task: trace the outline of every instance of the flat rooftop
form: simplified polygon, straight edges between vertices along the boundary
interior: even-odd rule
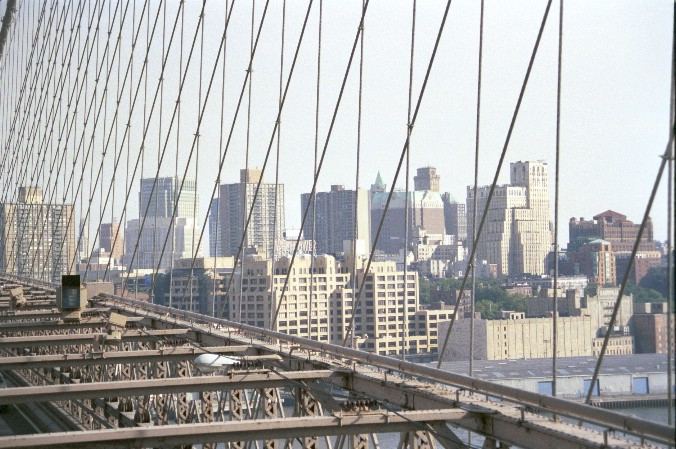
[[[552,378],[552,359],[520,359],[518,360],[482,360],[474,361],[474,377],[485,380],[498,380],[532,378]],[[635,355],[605,356],[600,372],[601,375],[654,373],[667,373],[667,354],[633,354]],[[579,376],[592,377],[597,358],[593,357],[568,357],[557,359],[557,375],[562,377],[571,376]],[[455,362],[443,362],[441,366],[442,370],[460,374],[468,374],[468,361],[457,361]],[[436,367],[436,362],[427,365]]]

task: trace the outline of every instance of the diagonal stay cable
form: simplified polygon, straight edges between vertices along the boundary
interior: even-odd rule
[[[552,0],[548,0],[538,33],[531,55],[511,121],[498,163],[481,218],[478,229],[473,230],[473,242],[469,257],[470,261],[474,260],[477,247],[486,219],[490,205],[511,138],[532,70],[552,3]],[[449,324],[448,331],[446,335],[438,357],[437,368],[441,366],[442,359],[447,347],[451,333],[457,314],[465,288],[470,270],[466,268]]]
[[[226,38],[231,16],[234,9],[234,1],[229,11],[224,27],[215,61],[214,62],[204,99],[204,103],[201,105],[197,122],[197,127],[182,177],[178,192],[176,193],[171,217],[172,224],[176,217],[179,203],[192,158],[198,144],[200,135],[200,129],[204,116],[221,56],[224,52]],[[158,272],[166,249],[169,237],[172,233],[172,225],[166,233],[157,265],[153,273]],[[253,59],[260,34],[262,30],[267,9],[267,2],[266,7],[263,13],[259,27],[256,43],[251,54],[249,65]],[[151,295],[154,290],[155,284],[155,277],[153,277],[151,283]],[[193,244],[193,251],[197,254],[201,239],[195,248]],[[245,76],[244,87],[250,75],[249,70]],[[190,272],[190,279],[192,282],[192,275],[193,265]],[[192,292],[192,285],[189,290]]]
[[[152,118],[159,95],[163,88],[163,84],[164,76],[171,49],[176,33],[178,23],[184,10],[184,2],[180,2],[177,10],[169,40],[161,67],[160,74],[151,105],[147,121],[145,122],[144,130],[141,141],[140,149],[137,156],[130,179],[126,184],[126,192],[120,222],[124,222],[129,200],[141,159],[142,153],[149,128],[149,124]],[[134,109],[140,92],[143,79],[143,74],[147,64],[147,57],[138,80],[135,92],[132,99],[130,99],[130,112]],[[111,247],[115,246],[119,237],[120,227],[119,225],[112,240]],[[109,258],[103,277],[105,280],[111,265],[111,261]],[[128,131],[130,127],[131,112],[126,127]],[[127,131],[123,137],[122,144],[124,142]],[[171,130],[171,127],[166,135],[168,136]],[[179,102],[181,92],[179,92]],[[128,143],[132,139],[129,138]]]
[[[265,159],[261,170],[261,174],[252,202],[252,206],[248,214],[246,223],[238,252],[233,264],[235,268],[242,250],[246,233],[246,227],[250,221],[265,169],[267,165],[272,146],[280,123],[280,119],[293,75],[308,21],[309,16],[314,0],[310,0],[308,6],[291,65],[282,97],[279,106],[272,134],[268,146]],[[225,160],[228,152],[232,137],[243,99],[246,86],[246,78],[241,90],[237,105],[226,143],[219,165],[219,169],[217,175],[217,179],[220,179]],[[199,248],[204,234],[207,222],[205,218],[202,227],[196,248]],[[216,183],[213,189],[206,216],[208,217],[218,185]],[[226,294],[228,294],[233,280],[234,270],[233,270],[226,288]],[[196,252],[191,263],[191,271],[194,267],[196,257]],[[220,313],[224,314],[225,301]],[[258,36],[256,39],[256,47],[258,43]],[[252,63],[253,57],[253,53],[250,63]],[[265,7],[267,11],[267,1]]]
[[[83,164],[86,164],[92,151],[96,129],[101,116],[102,108],[104,104],[103,96],[98,105],[93,124],[92,131],[84,158]],[[100,81],[102,71],[110,48],[110,37],[112,33],[112,27],[117,16],[117,5],[111,23],[111,27],[108,31],[108,35],[101,59],[101,63],[95,79],[95,89]],[[108,85],[113,72],[112,67],[115,57],[120,46],[120,39],[115,39],[115,44],[113,52],[113,61],[106,69],[106,75],[103,87],[104,91],[108,89]],[[75,201],[79,197],[85,174],[83,171],[79,178],[77,186],[71,194]],[[74,165],[64,191],[63,196],[64,204],[67,195],[70,190],[75,173]],[[77,160],[80,151],[84,146],[86,127],[84,126],[75,158]],[[67,232],[64,232],[64,238],[60,240],[59,251],[57,260],[61,259],[65,242],[67,237]],[[69,229],[73,220],[75,209],[73,206],[70,213],[64,229]],[[126,3],[122,16],[119,20],[125,23],[130,3]],[[85,125],[88,120],[93,106],[96,102],[92,102],[85,118]],[[47,252],[46,259],[49,259],[50,255],[54,247],[54,239]],[[57,227],[60,225],[63,214],[59,214],[57,221]],[[42,275],[44,277],[44,269]]]
[[[14,183],[16,192],[18,192],[20,186],[23,186],[28,175],[30,164],[26,162],[26,157],[29,152],[34,146],[34,137],[37,133],[39,126],[27,126],[26,118],[32,114],[26,113],[26,116],[21,125],[22,131],[18,142],[14,147],[20,147],[24,139],[24,132],[29,128],[29,133],[26,142],[24,156],[19,164],[22,168],[20,174],[11,177],[10,181]],[[59,35],[59,39],[53,40],[53,45],[49,53],[48,64],[53,61],[56,63],[56,58],[61,39],[65,34],[63,31],[66,25],[65,21],[67,9],[65,5],[61,16],[58,20],[56,33]],[[45,90],[45,85],[49,83],[54,72],[55,63],[48,70],[46,76],[43,77],[42,83],[39,89],[41,93],[40,98],[36,107],[35,114],[42,114],[46,104],[47,94],[42,94]],[[37,90],[37,79],[38,71],[32,84],[29,104],[33,104],[34,94]],[[44,61],[45,52],[43,51],[40,56],[39,69],[41,72]],[[31,172],[31,185],[35,178],[35,169],[38,167],[37,160]],[[17,240],[17,244],[22,241],[26,226],[20,226],[21,237]],[[47,35],[51,35],[51,20],[50,25],[43,39],[47,42]],[[12,209],[8,221],[13,222],[15,209]],[[14,246],[10,250],[9,259],[12,259],[14,252]],[[43,147],[40,147],[37,153],[39,158],[42,153]],[[17,270],[19,267],[17,257]],[[6,192],[10,190],[7,187]],[[13,162],[17,162],[18,158]]]
[[[174,106],[170,123],[167,132],[167,136],[164,143],[156,172],[151,189],[149,193],[149,198],[153,198],[157,184],[160,169],[165,156],[170,134],[176,119],[177,110],[179,106],[181,97],[187,76],[189,67],[195,48],[200,29],[203,24],[204,12],[206,5],[206,0],[203,0],[201,9],[189,52],[185,70],[181,78],[181,82],[179,86],[177,100]],[[144,210],[138,232],[137,238],[124,282],[121,296],[124,296],[131,271],[137,254],[140,241],[146,221],[151,202],[149,200]],[[145,135],[149,127],[147,127],[142,142],[142,148],[145,141]],[[158,86],[154,100],[156,100],[159,87],[159,82]],[[150,122],[150,118],[148,118],[148,123]]]
[[[65,150],[70,140],[70,135],[73,128],[77,121],[77,116],[74,114],[69,126],[65,141],[63,154],[59,163],[58,172],[60,172],[62,166],[66,159],[67,152]],[[77,147],[77,151],[74,157],[74,161],[78,159],[81,147],[84,142],[86,126],[92,110],[93,103],[92,101],[84,118],[84,128],[80,138],[80,143]],[[66,180],[64,176],[64,190],[63,194],[64,202],[67,194],[70,189],[70,185],[75,174],[75,166],[73,166],[68,180],[68,185],[66,188]],[[103,2],[102,4],[93,40],[95,40],[98,34],[100,21],[103,11]],[[57,191],[57,183],[55,182],[47,204],[53,204],[53,198]],[[54,246],[57,242],[53,239],[46,254],[44,259],[48,259]],[[83,82],[80,86],[76,102],[76,111],[85,83]],[[93,44],[87,56],[86,68],[88,67],[94,48]],[[96,80],[99,79],[103,66],[102,62],[96,74]],[[61,215],[60,213],[56,226],[59,227],[61,222]],[[42,270],[41,278],[44,277],[45,269]],[[74,135],[74,146],[77,139]],[[115,15],[119,9],[116,6]],[[109,46],[107,44],[104,56]],[[118,0],[117,4],[119,8],[120,1]],[[85,77],[88,71],[89,70],[85,70]],[[43,230],[41,237],[45,234]]]
[[[34,132],[29,137],[30,143],[27,145],[31,148],[38,147],[38,157],[42,154],[42,160],[35,164],[29,185],[34,185],[35,176],[41,177],[47,160],[48,146],[51,153],[53,143],[54,128],[56,123],[55,116],[62,103],[64,91],[64,86],[67,78],[66,75],[70,70],[75,47],[75,40],[79,39],[80,31],[80,26],[83,16],[79,7],[85,5],[81,0],[75,14],[79,19],[76,31],[73,33],[74,26],[71,26],[71,31],[66,51],[68,54],[68,62],[62,61],[59,78],[55,83],[54,90],[59,92],[59,97],[57,101],[52,101],[50,109],[47,117],[46,124],[52,124],[44,128],[44,133],[40,133],[38,127],[34,127]],[[55,56],[52,61],[54,66],[50,72],[45,84],[49,85],[56,69],[55,68],[58,62]],[[31,248],[35,240],[38,227],[33,225],[29,245]],[[37,223],[42,223],[45,208],[39,208]],[[42,113],[44,113],[49,95],[45,94],[44,99],[40,108]],[[23,239],[23,234],[25,231],[25,226],[21,230],[22,234],[19,240]],[[56,93],[53,93],[52,100],[56,97]],[[39,133],[43,136],[41,138],[37,137]],[[31,273],[34,267],[31,265]],[[66,33],[61,33],[61,37]],[[20,180],[19,185],[23,185]],[[51,181],[51,172],[49,178]],[[40,142],[36,142],[39,138]]]
[[[362,294],[374,256],[376,248],[384,222],[404,160],[408,152],[411,135],[417,119],[420,108],[433,66],[447,19],[452,0],[448,0],[445,7],[443,16],[436,37],[432,53],[429,60],[423,81],[409,125],[410,130],[407,134],[398,162],[397,168],[395,174],[376,233],[368,260],[363,273],[363,278],[356,297],[353,296],[353,302],[361,302],[361,298]],[[347,332],[343,341],[343,346],[345,346],[353,333],[353,330],[356,314],[352,314]],[[404,282],[406,286],[407,281],[405,278]]]
[[[613,309],[610,320],[608,323],[600,353],[596,363],[588,391],[585,394],[585,403],[589,405],[592,396],[594,392],[599,373],[617,317],[634,262],[647,224],[650,220],[649,216],[664,172],[671,155],[671,148],[674,140],[675,126],[672,121],[672,130],[665,150],[661,156],[661,161],[659,167],[639,229],[634,242],[629,260],[626,268],[623,277]],[[667,273],[668,277],[674,273]]]
[[[96,135],[96,129],[103,109],[104,117],[102,135],[105,135],[107,116],[107,93],[109,89],[109,84],[120,46],[122,30],[122,25],[126,20],[129,4],[127,3],[123,14],[119,22],[119,29],[115,42],[112,58],[112,62],[110,62],[109,42],[115,22],[115,15],[111,21],[109,12],[108,31],[108,39],[106,47],[101,57],[101,65],[106,67],[106,77],[100,102],[94,120],[92,132],[90,137],[86,154],[83,164],[86,164],[93,149]],[[88,222],[89,212],[93,203],[93,198],[98,187],[98,180],[105,161],[105,157],[107,149],[107,144],[103,151],[96,181],[92,177],[93,171],[94,155],[92,155],[92,162],[90,176],[90,190],[86,217],[80,221]],[[84,173],[81,174],[77,187],[73,194],[73,203],[77,200],[84,178]],[[59,254],[57,260],[61,259],[64,246],[68,235],[66,231],[59,247]],[[75,210],[74,206],[71,210],[65,229],[69,229],[73,220]],[[83,234],[81,231],[75,246],[75,251],[80,247]],[[76,256],[71,261],[68,272],[72,271]],[[96,81],[95,88],[95,99],[98,85],[99,74]],[[147,0],[144,4],[144,12],[147,6]],[[120,104],[118,100],[116,108],[116,112]],[[91,253],[87,255],[89,260],[91,257]],[[80,195],[85,195],[83,191]],[[83,132],[84,135],[86,127]]]
[[[125,128],[120,145],[120,151],[115,147],[116,156],[115,158],[112,177],[108,187],[105,200],[102,204],[103,211],[107,210],[108,203],[115,184],[112,182],[119,167],[119,163],[122,157],[122,148],[128,135],[129,128]],[[138,84],[140,85],[141,78],[146,68],[151,46],[155,36],[155,33],[162,8],[162,1],[160,1],[154,20],[149,40],[146,46],[146,51]],[[130,69],[133,61],[131,56],[128,61],[120,90],[116,102],[116,109],[113,117],[113,121],[118,120],[119,111],[124,89],[129,78]],[[104,217],[103,213],[100,215],[91,250],[88,254],[93,253]],[[113,134],[114,128],[110,127],[103,152],[104,156],[108,150]],[[97,185],[102,172],[104,159],[102,159],[94,183]],[[136,46],[142,28],[139,26],[133,40],[133,45]],[[86,280],[91,261],[89,257],[83,278]],[[91,203],[84,218],[85,222],[89,217],[91,207]],[[148,2],[146,0],[141,15],[142,17]],[[80,245],[82,236],[81,234],[76,246]],[[129,111],[129,117],[133,112],[133,106]]]
[[[93,44],[90,51],[82,52],[77,63],[76,76],[71,91],[70,84],[70,72],[67,77],[69,84],[67,88],[70,92],[65,113],[65,119],[61,124],[61,104],[59,103],[58,113],[59,115],[58,136],[56,140],[56,154],[50,160],[46,193],[49,198],[46,204],[53,204],[53,199],[57,192],[59,178],[66,158],[68,143],[73,132],[77,136],[77,121],[78,107],[82,98],[82,92],[84,87],[85,108],[86,110],[88,69],[92,54]],[[99,33],[99,26],[103,12],[103,2],[100,7],[94,34],[91,40],[96,40]],[[85,39],[85,45],[89,46],[91,31],[95,13],[89,19],[87,35]],[[42,145],[47,145],[51,140],[53,133],[53,125],[48,135],[43,137]],[[38,247],[42,244],[46,222],[39,233]],[[76,91],[77,95],[74,104],[74,108],[71,121],[68,118]],[[84,65],[84,73],[78,90],[78,85],[81,76],[83,61],[86,55],[87,59]],[[62,95],[65,84],[65,78],[60,89]],[[99,3],[98,0],[94,7],[94,13]],[[60,161],[55,169],[56,160]],[[61,141],[65,142],[61,148]],[[66,131],[65,139],[62,137]],[[79,35],[78,37],[78,48],[79,46]],[[55,178],[52,184],[52,177]]]
[[[318,179],[321,172],[330,140],[335,124],[342,100],[343,96],[358,44],[360,40],[365,16],[368,9],[369,0],[366,0],[363,6],[360,19],[352,46],[350,54],[336,102],[327,134],[317,168],[313,177],[313,185],[310,196],[313,197],[316,193]],[[277,305],[273,318],[270,322],[271,328],[277,320],[279,312],[284,301],[289,282],[293,264],[298,251],[301,235],[299,232],[296,240],[283,286],[279,303]],[[304,211],[300,229],[304,229],[309,213],[311,202],[308,202]],[[234,271],[231,277],[231,282],[234,275]],[[230,291],[227,289],[226,294]]]

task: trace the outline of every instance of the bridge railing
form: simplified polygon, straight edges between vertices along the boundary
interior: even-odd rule
[[[196,326],[218,327],[227,332],[233,330],[253,343],[257,341],[277,345],[282,343],[288,346],[297,346],[307,351],[315,351],[323,357],[332,359],[344,365],[346,361],[358,363],[362,367],[404,375],[422,381],[426,381],[437,387],[450,387],[484,395],[527,407],[531,410],[569,418],[603,428],[647,439],[662,444],[673,445],[674,428],[667,425],[644,420],[627,415],[555,397],[548,396],[475,378],[364,351],[308,339],[210,316],[117,296],[104,294],[99,297],[141,311],[152,312],[159,315],[169,316],[191,323]]]

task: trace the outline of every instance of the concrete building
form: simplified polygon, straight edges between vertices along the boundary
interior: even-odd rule
[[[186,178],[181,189],[181,179],[174,177],[160,177],[155,180],[155,178],[147,178],[141,179],[139,198],[140,210],[142,214],[148,209],[147,217],[171,218],[176,202],[178,203],[175,217],[193,217],[198,200],[196,189],[196,181],[192,178]],[[178,198],[179,189],[182,193]]]
[[[225,297],[225,288],[232,273],[234,261],[234,257],[197,257],[194,262],[192,258],[179,259],[175,261],[175,267],[171,276],[165,274],[163,278],[164,285],[158,285],[158,289],[155,293],[155,299],[156,303],[167,305],[183,310],[210,315],[214,314],[219,315],[220,309],[214,310],[214,306],[218,304],[222,305]],[[190,276],[192,267],[192,280]]]
[[[635,313],[631,319],[630,326],[635,339],[634,353],[661,353],[666,354],[668,350],[667,343],[667,313],[653,312],[648,310],[644,313]],[[674,337],[672,327],[672,340]]]
[[[282,258],[274,263],[257,255],[244,256],[242,269],[236,271],[232,290],[226,305],[229,310],[230,319],[252,325],[269,328],[292,335],[296,335],[337,344],[342,344],[348,332],[354,308],[355,337],[360,337],[360,348],[381,354],[399,354],[406,343],[404,335],[408,328],[408,313],[412,317],[418,309],[418,281],[416,273],[408,273],[406,282],[394,262],[376,262],[372,264],[370,273],[365,276],[362,258],[357,260],[357,285],[365,281],[360,307],[355,306],[351,279],[352,267],[328,255],[318,255],[312,264],[310,255],[297,256],[289,278],[288,286],[282,302],[282,290],[289,268],[289,258]],[[279,315],[275,318],[275,312],[279,305]]]
[[[616,399],[630,404],[633,400],[639,401],[647,395],[666,395],[669,388],[666,369],[667,360],[665,354],[641,354],[628,356],[606,356],[601,366],[597,384],[592,396],[610,400]],[[551,360],[506,360],[499,363],[492,361],[475,361],[473,376],[481,380],[493,382],[526,391],[548,395],[552,395]],[[559,359],[557,373],[557,396],[573,400],[583,399],[591,385],[591,379],[595,368],[596,358],[584,357],[568,357]],[[468,371],[468,361],[443,362],[440,369],[465,375]]]
[[[527,313],[505,311],[503,319],[495,320],[475,319],[475,359],[480,360],[493,360],[552,357],[552,321],[551,316],[553,305],[551,293],[545,290],[540,297],[529,299],[527,303]],[[559,312],[558,327],[557,355],[564,357],[598,355],[608,326],[613,306],[618,294],[618,288],[599,288],[596,295],[580,298],[574,288],[559,294],[558,307]],[[634,337],[630,333],[629,323],[633,313],[633,298],[626,294],[621,304],[615,325],[611,331],[607,355],[624,355],[633,353]],[[453,327],[449,347],[443,356],[445,360],[466,360],[469,356],[469,319],[459,319]],[[444,339],[448,328],[446,324],[440,323],[439,336]]]
[[[195,219],[198,198],[195,179],[186,178],[180,195],[181,179],[174,177],[162,177],[160,178],[146,178],[141,180],[139,196],[141,213],[148,211],[144,219],[132,219],[127,221],[125,231],[125,264],[132,269],[165,269],[171,267],[171,261],[179,258],[192,257],[196,252],[194,247],[199,237],[195,228]],[[173,214],[175,205],[177,214]]]
[[[274,238],[283,236],[284,224],[284,184],[278,184],[261,182],[258,195],[254,204],[254,198],[257,186],[262,174],[258,169],[240,170],[240,182],[231,184],[221,184],[219,195],[219,209],[220,221],[219,226],[220,251],[219,256],[232,256],[236,255],[244,234],[244,228],[249,211],[254,205],[251,219],[244,243],[244,248],[254,248],[260,254],[271,257]]]
[[[219,212],[219,198],[217,196],[211,200],[211,205],[208,219],[209,241],[209,256],[218,256],[219,254],[223,254],[222,245],[222,240],[219,229],[219,223],[220,219]]]
[[[621,278],[626,271],[631,253],[640,227],[640,223],[632,223],[625,215],[611,210],[608,210],[594,216],[592,220],[571,218],[569,222],[569,237],[568,251],[569,255],[573,255],[588,242],[601,239],[611,244],[614,257],[617,275]],[[661,255],[656,243],[653,238],[653,228],[652,221],[648,219],[630,275],[633,282],[637,284],[651,267],[660,265]]]
[[[582,244],[574,251],[568,253],[568,259],[572,266],[575,274],[583,274],[588,277],[590,283],[602,286],[615,286],[617,282],[616,260],[612,245],[610,242],[600,239],[595,239]]]
[[[417,168],[417,173],[414,177],[414,185],[415,191],[427,191],[440,192],[440,176],[438,175],[435,167],[428,166],[428,167]]]
[[[465,204],[457,202],[448,192],[442,194],[442,199],[444,206],[444,213],[446,230],[446,234],[455,236],[456,240],[463,242],[468,238],[467,231],[467,221],[466,208]]]
[[[124,243],[124,229],[119,222],[114,222],[110,223],[102,223],[99,230],[99,239],[100,243],[99,247],[103,249],[116,261],[121,261],[123,257],[125,248]]]
[[[178,217],[174,219],[162,217],[147,217],[139,239],[140,219],[128,220],[126,225],[125,254],[125,264],[133,269],[166,269],[171,267],[172,255],[174,260],[182,258],[192,258],[195,254],[195,249],[193,245],[197,244],[198,236],[195,229],[195,224],[192,218]]]
[[[43,279],[54,282],[61,282],[61,274],[70,274],[75,272],[78,260],[75,237],[75,220],[73,206],[69,204],[43,204],[42,190],[38,187],[19,187],[19,200],[15,203],[0,203],[0,271],[26,277]]]
[[[398,254],[404,249],[405,231],[405,216],[407,204],[409,217],[409,237],[413,236],[418,227],[429,234],[446,235],[446,228],[444,214],[444,204],[438,191],[430,190],[410,191],[408,197],[404,191],[394,191],[391,199],[376,248],[387,254]],[[379,175],[372,187],[370,202],[371,237],[375,235],[385,209],[388,193]],[[432,180],[428,181],[434,184],[438,181]]]
[[[510,163],[510,184],[496,187],[488,212],[487,220],[477,250],[477,259],[486,260],[491,264],[496,264],[499,276],[518,276],[524,274],[546,274],[545,262],[552,247],[547,164],[541,160]],[[483,186],[478,189],[478,216],[480,217],[487,203],[490,186]],[[467,186],[467,217],[473,216],[474,200],[474,188]],[[473,235],[471,219],[467,227],[468,237]]]
[[[525,318],[525,313],[507,313],[505,319],[491,320],[479,319],[474,321],[474,360],[532,359],[552,357],[552,318]],[[561,357],[584,356],[591,356],[593,341],[592,319],[586,315],[579,317],[560,317],[557,323],[557,355]],[[469,360],[469,319],[458,319],[454,325],[446,352],[442,356],[442,360]],[[448,322],[440,322],[439,337],[443,342],[448,331]]]
[[[316,212],[313,211],[313,205],[309,204],[308,218],[303,229],[303,235],[306,240],[315,240],[317,252],[323,254],[339,255],[343,250],[343,242],[358,239],[370,244],[369,203],[368,193],[365,189],[353,190],[347,190],[341,185],[332,185],[330,192],[317,192],[315,198]],[[310,193],[301,194],[301,218],[310,200]],[[313,236],[313,216],[315,219]]]

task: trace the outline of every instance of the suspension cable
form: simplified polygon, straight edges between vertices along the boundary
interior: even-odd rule
[[[558,242],[559,222],[559,195],[560,191],[559,187],[560,169],[560,129],[561,107],[561,84],[562,62],[563,14],[563,7],[564,0],[559,0],[558,47],[557,76],[556,130],[555,161],[555,184],[554,219],[554,270],[553,293],[552,316],[552,396],[557,396],[557,369],[558,331],[557,327],[558,309],[558,287],[559,265],[559,246]]]
[[[364,50],[364,41],[365,33],[363,20],[360,25],[361,33],[359,38],[360,42],[359,70],[358,81],[357,116],[356,168],[355,169],[355,190],[353,211],[354,225],[353,231],[352,254],[351,287],[353,297],[352,299],[354,304],[354,293],[357,288],[357,281],[356,277],[357,269],[357,241],[359,233],[359,205],[360,165],[361,159],[362,121],[363,74]],[[353,332],[350,347],[354,349],[356,340]],[[364,9],[364,0],[361,3],[361,8]],[[354,315],[355,310],[351,311]]]
[[[312,5],[314,0],[310,0],[308,6],[303,24],[290,68],[279,111],[278,111],[275,123],[261,171],[261,176],[257,185],[249,212],[247,223],[250,221],[251,216],[257,197],[259,191],[262,178],[265,171],[271,150],[277,131],[280,115],[283,108],[294,71],[305,32]],[[228,151],[236,122],[242,103],[246,86],[246,79],[241,90],[222,157],[219,163],[218,177],[220,177]],[[233,264],[233,271],[230,277],[225,292],[227,296],[228,293],[234,277],[234,271],[244,243],[244,235],[243,235],[238,252]],[[216,186],[214,186],[206,216],[208,217],[214,198]],[[199,246],[203,237],[206,225],[206,218],[203,223],[198,242]],[[226,303],[224,300],[223,307],[220,313],[223,314]],[[264,12],[267,10],[267,2]],[[195,261],[195,257],[193,257],[193,265]]]
[[[164,144],[162,150],[156,173],[153,182],[149,197],[152,198],[155,192],[160,169],[165,156],[170,134],[176,118],[177,105],[180,100],[187,76],[189,65],[192,59],[199,33],[204,21],[204,10],[206,6],[206,0],[203,0],[202,7],[191,45],[185,70],[179,88],[177,102],[174,108]],[[149,200],[142,215],[142,220],[139,227],[138,236],[131,259],[132,265],[137,254],[140,240],[143,232],[150,204]],[[175,215],[180,195],[185,179],[185,173],[184,173],[178,195],[177,199],[174,203],[173,216]],[[127,271],[126,281],[123,286],[123,296],[126,289],[126,285],[130,274],[130,267]],[[203,106],[198,123],[198,131],[204,112],[204,108]],[[190,152],[191,157],[193,152],[196,138],[194,137]],[[213,71],[212,76],[207,93],[207,98],[209,93],[213,79]],[[220,44],[217,61],[222,50],[222,41]],[[162,253],[162,255],[166,246],[167,238],[165,238]],[[186,168],[187,170],[190,159],[189,159]]]
[[[473,261],[494,192],[497,184],[497,180],[501,170],[520,108],[525,92],[539,46],[550,9],[552,0],[548,0],[547,4],[529,62],[509,127],[490,189],[482,214],[471,249],[469,259]],[[458,310],[468,277],[469,270],[465,270],[465,274],[462,281],[447,332],[441,351],[438,352],[439,356],[436,368],[440,368],[442,360],[446,350],[454,322],[455,322]]]
[[[479,44],[479,49],[477,69],[477,101],[475,131],[474,177],[473,191],[474,193],[473,204],[472,227],[472,240],[476,239],[476,226],[478,202],[478,184],[481,120],[481,93],[483,58],[484,17],[485,9],[485,1],[481,0],[480,5]],[[471,288],[470,320],[469,351],[468,374],[471,378],[473,374],[474,350],[474,334],[476,299],[476,253],[474,253],[472,258],[468,262],[467,271],[471,270],[472,281]],[[457,297],[455,299],[458,303],[463,298]]]
[[[143,134],[134,166],[132,172],[130,181],[128,185],[122,212],[122,218],[126,213],[131,192],[142,157],[146,138],[150,128],[148,125],[155,110],[162,81],[158,80],[151,104],[148,120],[144,120]],[[184,11],[184,2],[180,2],[179,4],[166,51],[161,67],[160,74],[160,79],[163,79],[167,63],[176,32],[178,22]],[[147,58],[144,58],[144,63],[141,69],[141,73],[138,78],[137,85],[130,106],[130,118],[137,102],[143,80],[144,71],[147,71]],[[180,100],[181,89],[179,89],[178,97],[172,117],[172,125],[174,120],[176,111]],[[133,264],[133,259],[127,269],[127,278],[124,283],[126,286]],[[119,236],[119,226],[114,235],[112,246],[114,246]],[[166,147],[171,130],[171,126],[168,131],[164,146],[164,151]],[[122,139],[122,145],[130,127],[128,124]],[[110,268],[110,259],[104,274],[104,279]],[[186,67],[180,87],[182,88],[187,71]],[[140,230],[135,247],[139,246]],[[149,51],[149,44],[145,47]],[[146,206],[149,207],[150,201]],[[144,96],[146,91],[144,87]]]
[[[671,148],[674,138],[674,123],[672,120],[672,130],[666,148],[661,157],[661,161],[659,167],[637,235],[633,245],[629,260],[619,289],[617,298],[615,302],[610,320],[607,325],[607,330],[605,333],[600,353],[597,359],[594,371],[588,391],[585,394],[585,403],[589,404],[593,395],[602,363],[606,352],[612,330],[614,328],[617,317],[624,294],[625,289],[628,283],[631,271],[647,224],[650,220],[650,213],[664,171],[671,154]],[[668,276],[673,275],[669,272]]]
[[[319,174],[321,170],[337,115],[341,102],[345,87],[361,32],[361,26],[363,23],[364,17],[368,7],[368,0],[367,0],[362,12],[359,25],[352,47],[350,55],[332,117],[327,135],[314,179],[312,191],[311,195],[315,193]],[[297,237],[282,291],[280,301],[276,308],[274,316],[270,323],[272,327],[277,319],[280,308],[285,299],[285,295],[293,265],[299,246],[301,233]],[[300,229],[304,228],[307,218],[310,204],[308,204],[305,209]],[[251,208],[247,222],[249,222],[252,214],[253,208]],[[297,49],[292,69],[295,65],[298,49]],[[268,157],[266,154],[266,158],[263,168],[264,172]],[[260,181],[256,191],[257,195],[260,185]],[[237,255],[241,254],[241,245]],[[233,276],[231,276],[230,283],[232,282]],[[225,291],[228,295],[229,289]]]
[[[383,225],[394,191],[410,142],[410,135],[407,131],[407,136],[401,151],[394,177],[379,223],[366,266],[363,273],[363,278],[357,296],[353,301],[361,302],[362,293],[368,277],[378,241]],[[430,57],[417,100],[413,115],[410,122],[411,134],[415,124],[434,63],[443,31],[445,26],[452,0],[448,0],[445,7],[443,16],[436,37],[432,53]],[[343,344],[344,347],[348,339],[353,332],[355,317],[353,313]]]
[[[409,228],[411,224],[409,215],[412,209],[415,215],[415,192],[410,194],[410,145],[412,129],[411,121],[414,72],[416,10],[417,0],[413,0],[412,6],[411,25],[411,34],[409,64],[409,77],[407,107],[407,116],[406,133],[408,145],[405,151],[405,194],[404,217],[404,241],[403,264],[404,295],[403,300],[403,320],[401,356],[405,360],[408,341],[408,267],[409,239],[410,237]],[[353,310],[352,315],[355,316],[355,309],[357,301],[353,301]]]

